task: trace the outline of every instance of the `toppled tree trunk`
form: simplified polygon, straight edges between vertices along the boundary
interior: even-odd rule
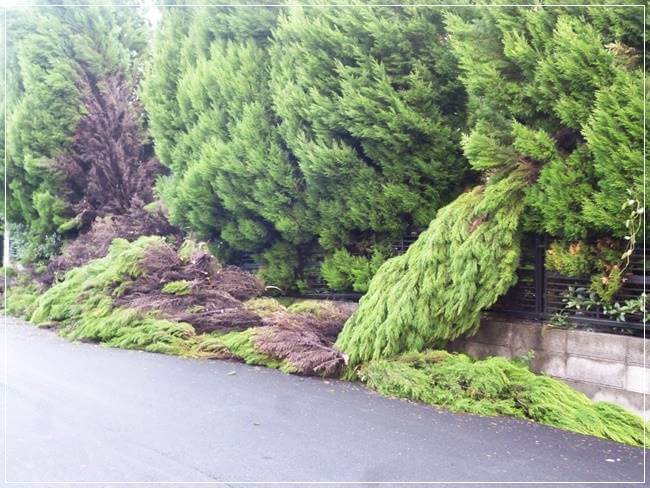
[[[473,333],[478,329],[480,312],[490,306],[515,283],[520,251],[519,218],[523,210],[522,191],[528,182],[530,171],[523,165],[508,176],[472,189],[439,211],[436,217],[405,254],[389,260],[380,268],[371,281],[367,294],[361,299],[359,308],[347,322],[336,343],[337,347],[348,355],[351,366],[373,359],[384,358],[408,351],[419,351],[428,346],[445,343],[465,333]]]

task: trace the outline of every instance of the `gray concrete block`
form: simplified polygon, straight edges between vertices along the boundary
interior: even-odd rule
[[[568,356],[566,363],[566,377],[570,379],[585,381],[605,386],[620,388],[625,388],[625,365],[622,363],[591,358]]]
[[[487,344],[492,344],[502,346],[508,346],[511,341],[511,331],[513,327],[516,327],[516,324],[508,324],[488,319],[490,318],[482,318],[480,327],[477,333],[469,339],[472,341]]]
[[[541,337],[541,326],[521,325],[515,325],[512,330],[510,346],[514,355],[521,355],[526,354],[527,351],[532,350],[540,351],[542,342]]]
[[[567,331],[567,353],[588,357],[614,360],[619,361],[625,361],[627,350],[627,337],[610,334],[606,334],[582,331]]]
[[[641,366],[631,365],[626,366],[626,381],[625,388],[630,391],[641,393],[650,393],[650,371]]]
[[[490,356],[496,356],[511,357],[509,348],[503,346],[495,345],[489,345],[476,342],[468,341],[465,345],[463,352],[472,356],[476,358],[484,358]]]
[[[647,350],[646,355],[650,350],[650,339],[645,339],[638,337],[627,337],[627,349],[626,356],[627,364],[644,365],[644,343]]]
[[[562,378],[566,377],[566,360],[565,355],[548,353],[541,351],[537,351],[531,365],[531,369],[536,372],[546,374],[558,378]]]
[[[565,353],[567,348],[567,341],[568,331],[547,326],[543,326],[541,330],[541,349],[547,352],[561,353]]]
[[[576,390],[583,393],[589,397],[593,399],[603,388],[608,388],[592,383],[578,380],[574,380],[567,378],[561,380]]]

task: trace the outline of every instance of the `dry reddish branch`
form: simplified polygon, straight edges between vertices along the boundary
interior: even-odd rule
[[[82,233],[64,247],[61,254],[55,258],[49,263],[47,272],[40,279],[49,284],[55,277],[60,276],[67,270],[81,266],[91,260],[105,256],[114,238],[122,238],[134,240],[143,235],[174,235],[180,240],[179,230],[168,223],[166,218],[161,212],[151,213],[144,210],[142,204],[138,199],[134,199],[134,204],[125,214],[101,217],[97,218],[86,232]]]
[[[253,340],[256,348],[261,352],[271,357],[288,361],[302,375],[339,376],[347,361],[346,356],[332,345],[351,312],[351,308],[342,306],[319,312],[318,315],[307,313],[293,314],[285,312],[277,312],[270,316],[262,319],[263,326],[258,328]]]
[[[100,84],[93,79],[81,79],[80,84],[85,94],[86,115],[81,119],[76,128],[74,140],[69,151],[57,159],[55,167],[62,176],[64,198],[72,205],[82,224],[92,222],[95,216],[128,213],[136,197],[146,203],[153,199],[154,178],[162,171],[162,166],[151,154],[151,149],[141,131],[138,120],[143,112],[133,94],[132,88],[122,77],[114,76],[106,79]]]
[[[170,320],[187,322],[193,325],[197,332],[202,333],[218,330],[238,330],[261,324],[261,318],[253,312],[246,309],[240,301],[261,295],[264,289],[261,281],[251,274],[231,266],[221,266],[209,253],[202,251],[195,251],[187,262],[182,261],[176,249],[169,245],[164,244],[149,248],[140,263],[144,274],[132,283],[120,297],[116,299],[115,305],[146,311],[157,311]],[[187,294],[172,294],[161,291],[166,283],[183,280],[189,283],[189,290]]]

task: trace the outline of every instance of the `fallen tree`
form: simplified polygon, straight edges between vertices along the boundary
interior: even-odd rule
[[[373,359],[384,358],[408,351],[418,351],[433,345],[442,345],[464,333],[472,333],[478,329],[480,312],[491,305],[516,282],[515,272],[519,259],[519,218],[523,209],[522,196],[530,176],[529,166],[523,164],[508,175],[467,192],[439,211],[436,217],[405,254],[389,260],[380,268],[371,281],[367,294],[361,299],[359,308],[347,322],[335,345],[348,355],[352,366]]]
[[[285,307],[273,298],[258,297],[264,288],[255,277],[237,268],[221,265],[200,245],[189,241],[179,246],[158,236],[146,236],[132,242],[116,238],[106,256],[73,269],[44,293],[33,293],[21,301],[32,312],[31,321],[42,326],[57,326],[62,335],[70,339],[102,343],[110,346],[200,358],[233,359],[297,374],[339,377],[345,375],[349,358],[334,343],[355,305],[320,301],[300,301]],[[525,365],[501,357],[475,361],[464,355],[452,355],[444,351],[429,351],[366,361],[355,369],[356,376],[380,393],[424,402],[455,410],[486,415],[510,415],[638,446],[643,440],[643,420],[619,407],[601,402],[595,403],[558,381],[530,372]],[[494,218],[515,198],[513,180],[503,179],[501,187],[492,183],[468,193],[467,198]],[[497,191],[499,187],[508,198],[488,198],[488,190]],[[476,233],[488,220],[473,226]],[[494,207],[486,206],[484,199],[492,200]],[[501,248],[496,256],[508,251]],[[495,280],[485,282],[494,287]]]
[[[15,296],[19,303],[11,304],[13,310],[27,310],[31,312],[31,321],[38,325],[58,327],[63,335],[71,339],[104,343],[111,346],[196,357],[233,358],[256,364],[277,367],[289,372],[327,376],[339,375],[346,363],[346,356],[332,346],[351,310],[349,306],[303,302],[287,308],[272,299],[256,299],[264,290],[263,283],[253,275],[236,267],[221,265],[203,246],[189,240],[180,246],[160,236],[145,236],[131,242],[124,239],[115,239],[105,257],[93,260],[66,273],[63,279],[33,301],[35,293],[29,294],[28,300]]]
[[[564,383],[544,375],[533,374],[523,362],[497,357],[475,360],[464,354],[454,354],[439,350],[430,350],[420,353],[409,353],[388,359],[373,360],[360,367],[359,376],[367,386],[385,395],[409,399],[440,406],[453,411],[485,415],[506,415],[527,419],[560,428],[638,446],[644,445],[644,422],[642,418],[627,411],[621,407],[604,402],[593,402],[584,394],[576,391]]]

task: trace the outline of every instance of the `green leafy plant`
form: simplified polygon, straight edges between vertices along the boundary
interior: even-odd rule
[[[371,257],[359,256],[354,256],[344,249],[337,250],[332,256],[325,259],[321,266],[321,274],[330,288],[336,291],[347,291],[351,290],[363,293],[367,291],[370,282],[373,276],[382,264],[386,261],[388,254],[386,250],[379,248],[375,248]]]
[[[565,304],[565,310],[574,310],[578,312],[593,310],[600,308],[605,315],[618,322],[626,322],[626,315],[643,313],[645,305],[645,294],[633,299],[628,299],[622,302],[616,301],[612,303],[606,302],[601,299],[596,292],[584,287],[577,287],[569,286],[565,293],[562,300]]]
[[[558,241],[554,241],[546,252],[545,261],[545,265],[548,270],[555,271],[563,275],[571,277],[575,277],[590,276],[594,267],[594,258],[592,250],[590,246],[581,241],[574,242],[568,245]]]

